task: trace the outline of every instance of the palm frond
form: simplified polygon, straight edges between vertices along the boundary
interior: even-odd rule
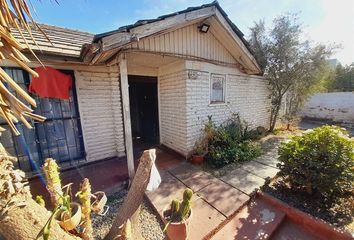
[[[30,61],[21,51],[28,49],[33,56],[40,62],[40,61],[30,46],[23,33],[26,32],[30,36],[30,40],[37,46],[38,46],[32,34],[32,29],[35,29],[42,33],[47,39],[50,42],[44,31],[40,27],[34,20],[32,16],[26,0],[0,0],[0,62],[6,59],[12,61],[25,70],[33,76],[37,77],[39,75],[28,66]],[[27,103],[36,108],[36,101],[25,91],[0,67],[0,115],[8,124],[15,135],[19,135],[20,133],[16,127],[15,123],[21,121],[26,127],[30,128],[32,127],[27,119],[32,119],[36,121],[45,121],[44,117],[34,114],[33,109],[26,105]],[[20,35],[26,46],[25,48],[12,34],[11,29],[16,29]],[[21,97],[27,102],[25,103],[20,100],[6,88],[5,83],[10,87]]]

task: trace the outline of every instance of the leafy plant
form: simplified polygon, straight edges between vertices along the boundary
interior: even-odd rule
[[[279,149],[279,160],[281,163],[277,165],[281,170],[279,175],[289,180],[292,187],[306,190],[310,194],[317,191],[325,197],[329,199],[335,199],[344,195],[351,191],[352,195],[354,191],[353,185],[354,179],[354,139],[350,137],[345,129],[335,126],[324,126],[306,131],[300,136],[293,136],[290,141],[282,144]]]
[[[164,231],[163,229],[164,233],[167,229],[170,223],[175,222],[180,222],[184,221],[190,216],[191,208],[191,200],[193,196],[193,192],[190,188],[186,188],[183,194],[183,199],[182,201],[176,200],[178,199],[172,200],[170,207],[170,213],[169,220],[165,226]]]
[[[70,217],[72,213],[71,204],[71,199],[70,194],[71,188],[71,184],[69,184],[63,187],[67,190],[63,194],[59,196],[60,200],[60,204],[55,207],[50,217],[42,229],[37,236],[36,240],[37,239],[41,236],[43,236],[43,240],[48,240],[49,238],[52,221],[59,218],[63,219],[67,217]]]
[[[221,125],[217,126],[213,122],[210,116],[208,121],[205,126],[204,130],[207,141],[208,151],[205,157],[207,162],[213,167],[219,168],[228,164],[236,162],[246,161],[254,158],[259,155],[260,151],[258,146],[251,141],[251,139],[256,139],[259,135],[256,130],[250,130],[246,122],[242,121],[237,114],[233,114],[231,118]]]

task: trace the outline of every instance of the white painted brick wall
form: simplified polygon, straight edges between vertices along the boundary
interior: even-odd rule
[[[270,101],[268,97],[269,93],[267,86],[267,82],[263,77],[246,75],[241,73],[236,69],[214,65],[207,63],[187,61],[180,70],[165,74],[161,73],[159,77],[160,125],[160,139],[161,143],[186,156],[190,154],[194,147],[196,141],[199,137],[209,114],[216,123],[220,124],[226,120],[234,113],[239,113],[242,119],[246,120],[252,127],[263,126],[268,127]],[[227,74],[226,103],[217,105],[211,105],[209,93],[210,89],[210,73]],[[189,79],[188,74],[190,70],[195,70],[199,73],[197,79]]]
[[[179,70],[171,73],[163,73],[158,77],[159,89],[159,97],[160,107],[159,111],[160,115],[160,143],[184,155],[187,150],[186,141],[187,132],[186,121],[186,70]]]
[[[211,71],[198,71],[198,79],[186,79],[187,93],[187,149],[186,154],[188,155],[194,148],[195,143],[198,139],[209,115],[211,115],[213,120],[218,124],[220,124],[227,120],[233,113],[239,113],[241,118],[247,122],[252,127],[262,126],[267,127],[269,119],[269,111],[270,101],[268,97],[269,93],[267,86],[267,82],[264,78],[257,76],[245,75],[234,71],[234,69],[229,69],[230,75],[224,67],[219,68],[214,65]],[[226,74],[226,104],[210,104],[210,73]]]
[[[96,72],[94,66],[89,70],[77,70],[75,71],[78,100],[80,114],[86,152],[88,161],[93,161],[116,156],[121,156],[125,154],[124,139],[124,135],[121,108],[120,94],[118,77],[118,73],[111,68],[106,68],[103,72],[102,69]]]

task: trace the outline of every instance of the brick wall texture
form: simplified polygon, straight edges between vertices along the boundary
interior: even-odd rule
[[[269,120],[270,109],[269,91],[267,87],[267,82],[263,77],[235,73],[234,69],[230,69],[231,73],[225,72],[225,67],[219,68],[215,65],[211,71],[191,69],[186,68],[175,72],[159,76],[160,108],[160,142],[165,145],[186,156],[188,156],[193,150],[196,142],[200,136],[204,125],[210,115],[217,124],[220,124],[227,120],[235,112],[252,127],[262,126],[267,128]],[[210,73],[226,74],[226,96],[225,103],[221,104],[210,104]],[[189,71],[195,71],[197,74],[197,79],[189,78]]]

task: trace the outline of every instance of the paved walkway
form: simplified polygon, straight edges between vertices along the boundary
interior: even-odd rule
[[[273,178],[279,170],[275,167],[278,162],[277,157],[277,147],[276,147],[269,151],[265,154],[249,162],[243,164],[238,168],[233,170],[221,177],[221,179],[242,192],[249,195],[254,191],[264,185],[266,178]]]
[[[210,238],[238,212],[241,208],[247,204],[253,191],[263,185],[267,178],[273,178],[278,171],[274,157],[276,153],[276,148],[267,154],[255,160],[244,164],[238,169],[232,171],[219,179],[211,175],[188,163],[184,163],[180,165],[161,172],[162,182],[158,189],[153,192],[147,192],[147,196],[160,215],[165,208],[168,207],[171,201],[176,198],[181,200],[184,189],[187,187],[191,188],[195,193],[193,204],[193,216],[191,220],[189,238],[194,240]]]

